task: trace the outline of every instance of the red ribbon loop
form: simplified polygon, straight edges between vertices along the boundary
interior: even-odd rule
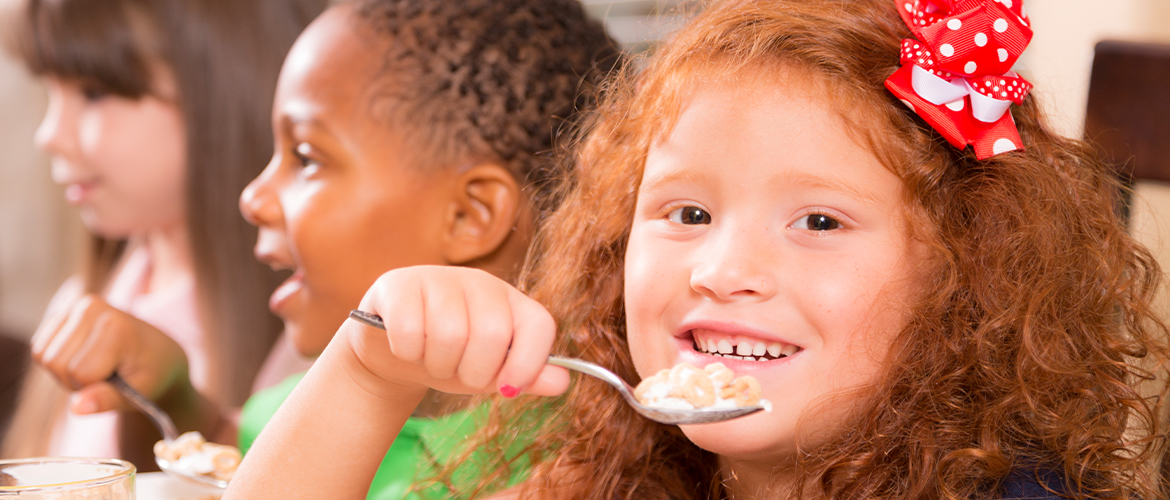
[[[971,144],[980,160],[999,154],[1024,148],[1009,110],[1011,103],[1021,104],[1033,85],[1010,70],[1034,36],[1021,0],[896,0],[903,19],[917,38],[903,40],[901,52],[901,68],[886,81],[887,88],[943,135],[954,147],[962,149]]]

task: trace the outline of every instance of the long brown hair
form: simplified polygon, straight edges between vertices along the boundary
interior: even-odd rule
[[[267,299],[280,278],[252,258],[255,232],[238,213],[238,196],[249,181],[259,173],[272,155],[271,108],[276,79],[284,57],[299,33],[325,6],[326,0],[23,0],[9,13],[7,43],[35,74],[76,80],[118,96],[134,99],[153,93],[152,65],[162,64],[175,76],[186,133],[186,210],[199,311],[210,359],[209,381],[212,399],[224,405],[240,406],[249,394],[254,375],[282,329],[279,319],[267,312]],[[125,249],[125,242],[93,236],[81,271],[88,291],[101,292]]]
[[[903,181],[912,235],[930,251],[930,268],[907,324],[894,341],[883,376],[860,402],[843,432],[821,446],[801,448],[796,471],[803,480],[794,495],[833,498],[995,498],[1011,475],[1022,475],[1072,498],[1154,498],[1157,486],[1150,462],[1162,448],[1155,398],[1144,397],[1138,383],[1150,380],[1164,392],[1165,327],[1151,310],[1151,298],[1163,278],[1150,253],[1128,236],[1114,210],[1122,186],[1085,144],[1057,136],[1046,125],[1034,96],[1012,110],[1027,149],[979,162],[971,151],[958,151],[884,89],[883,81],[899,67],[899,41],[910,36],[890,0],[753,0],[714,4],[651,58],[640,74],[631,68],[614,82],[577,157],[578,164],[561,203],[538,235],[524,282],[528,292],[550,309],[562,332],[555,351],[607,366],[629,381],[638,380],[627,345],[623,304],[623,259],[645,158],[651,143],[669,131],[698,79],[732,81],[739,70],[780,65],[805,70],[825,85],[854,136]],[[531,399],[500,402],[480,437],[484,450],[504,450],[518,434],[536,436],[525,454],[498,456],[503,465],[534,462],[522,496],[569,498],[720,498],[726,495],[716,457],[690,443],[676,427],[659,425],[639,417],[604,384],[583,376],[537,420],[519,417],[533,408]],[[482,492],[502,484],[512,469],[499,466],[479,483]],[[518,431],[512,423],[535,421],[531,429]]]

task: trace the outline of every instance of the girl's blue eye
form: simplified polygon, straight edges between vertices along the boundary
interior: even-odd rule
[[[668,215],[668,219],[672,222],[689,225],[702,224],[711,224],[711,215],[701,208],[693,206],[685,206],[671,211]]]
[[[809,214],[796,221],[793,227],[800,229],[804,229],[812,231],[828,231],[841,228],[840,222],[830,216],[823,214]]]

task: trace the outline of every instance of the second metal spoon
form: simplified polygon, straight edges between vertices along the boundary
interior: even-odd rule
[[[125,399],[147,416],[159,431],[166,442],[170,443],[179,437],[178,431],[169,415],[138,391],[131,386],[116,372],[106,379]],[[185,473],[174,468],[170,462],[156,455],[155,460],[160,469],[170,475],[180,479],[218,488],[227,489],[228,482],[205,476]]]
[[[629,405],[637,412],[648,419],[661,423],[675,425],[710,423],[718,422],[746,416],[766,409],[760,405],[730,408],[670,409],[649,407],[638,402],[634,396],[634,389],[622,379],[611,371],[593,363],[579,359],[550,355],[548,359],[548,364],[559,366],[595,377],[616,388]],[[350,313],[350,317],[366,325],[385,330],[383,319],[378,315],[355,309]]]

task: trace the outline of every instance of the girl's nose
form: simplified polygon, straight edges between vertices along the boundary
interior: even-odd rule
[[[46,112],[34,135],[34,143],[41,151],[52,156],[70,156],[76,148],[76,127],[63,90],[57,85],[49,85],[48,104]]]
[[[744,300],[763,301],[772,297],[778,292],[777,270],[779,257],[770,249],[774,247],[758,238],[738,231],[737,234],[721,234],[699,250],[691,273],[690,284],[693,289],[705,297],[722,301]]]
[[[251,224],[258,227],[282,224],[283,213],[275,191],[274,181],[277,174],[278,162],[274,159],[261,174],[250,182],[241,194],[239,202],[240,210],[245,219]]]

